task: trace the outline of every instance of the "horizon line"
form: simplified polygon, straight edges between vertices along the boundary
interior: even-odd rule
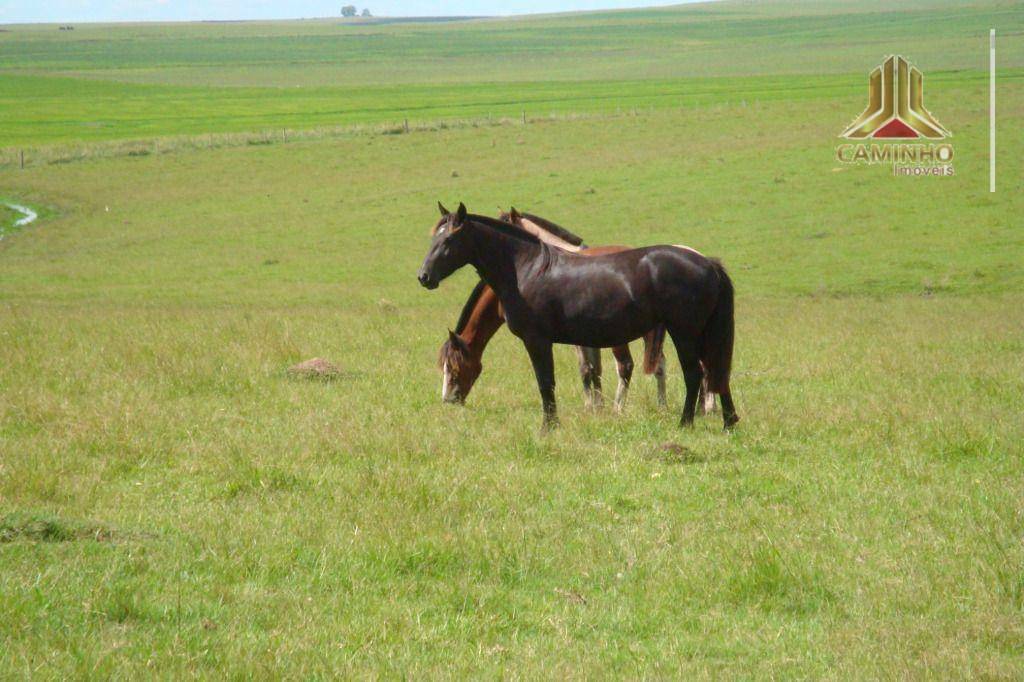
[[[537,12],[481,14],[477,15],[459,14],[403,15],[373,15],[369,17],[344,17],[340,15],[302,16],[287,16],[259,18],[200,18],[178,19],[72,19],[50,20],[0,20],[0,27],[9,26],[35,26],[80,24],[86,25],[175,24],[206,23],[251,23],[321,21],[333,20],[355,24],[371,24],[378,20],[415,22],[416,21],[467,21],[550,16],[576,14],[594,14],[646,9],[667,9],[673,7],[717,3],[723,0],[669,0],[668,2],[652,4],[631,4],[619,7],[595,9],[573,9]]]

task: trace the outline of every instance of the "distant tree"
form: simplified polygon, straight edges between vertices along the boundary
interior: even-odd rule
[[[363,17],[370,17],[372,16],[370,11],[368,8],[364,8],[361,13],[362,18]]]
[[[352,5],[346,5],[341,8],[341,13],[343,17],[352,17],[356,16],[357,10],[356,6]]]

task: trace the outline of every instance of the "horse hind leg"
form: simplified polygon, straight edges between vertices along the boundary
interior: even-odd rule
[[[667,406],[666,383],[666,359],[663,352],[660,356],[658,364],[655,370],[655,376],[657,384],[657,398],[659,407],[663,408]]]
[[[602,380],[602,367],[601,350],[598,348],[588,348],[587,350],[590,355],[590,362],[592,377],[593,396],[594,408],[601,408],[603,405]]]
[[[706,369],[702,366],[702,376],[698,396],[698,414],[705,415],[713,413],[716,408],[716,403],[714,393],[710,390],[709,379]]]
[[[624,408],[629,389],[634,368],[634,363],[628,345],[613,347],[613,354],[616,360],[618,376],[619,380],[614,401],[614,406],[617,412],[621,412]]]
[[[670,335],[676,348],[679,361],[683,371],[686,390],[686,395],[680,424],[685,428],[693,425],[697,397],[703,375],[701,368],[696,344],[694,339],[690,338],[684,333],[670,331]]]
[[[580,375],[583,386],[584,397],[586,406],[590,407],[592,402],[591,393],[591,377],[589,369],[589,363],[586,357],[586,349],[577,345],[576,350],[578,359],[578,363]]]
[[[724,427],[727,430],[731,429],[740,419],[737,413],[731,397],[731,391],[727,385],[720,393],[721,402],[723,415]]]
[[[577,353],[579,361],[579,369],[584,390],[585,403],[587,407],[598,408],[602,406],[603,400],[601,385],[601,362],[600,349],[585,347],[577,347]]]
[[[722,413],[723,417],[724,429],[729,430],[740,420],[735,408],[731,395],[731,391],[727,379],[725,385],[720,387],[718,393],[721,403]],[[704,410],[706,414],[715,411],[715,403],[714,394],[709,387],[709,377],[707,372],[703,372],[702,387],[704,394]]]
[[[708,387],[708,379],[706,375],[702,381],[703,399],[703,412],[706,414],[711,414],[717,411],[715,395]]]

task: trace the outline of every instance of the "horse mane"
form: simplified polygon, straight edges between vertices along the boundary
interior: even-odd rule
[[[540,227],[563,240],[575,246],[583,246],[584,240],[580,237],[567,229],[549,220],[531,213],[519,213],[523,217],[528,219]]]
[[[451,343],[450,339],[446,338],[439,351],[437,365],[438,368],[443,368],[446,361],[448,361],[449,367],[453,368],[458,366],[457,360],[459,359],[457,348]]]
[[[539,238],[523,229],[497,219],[476,214],[468,214],[467,219],[494,229],[514,238],[537,244],[544,244]]]
[[[464,330],[475,307],[487,285],[487,284],[482,278],[475,286],[465,304],[460,314],[455,330],[455,334],[461,334]]]

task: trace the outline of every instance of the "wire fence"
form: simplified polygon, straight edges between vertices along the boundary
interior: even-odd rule
[[[355,124],[323,127],[267,129],[260,131],[180,135],[126,140],[110,140],[76,143],[59,143],[35,146],[12,146],[0,148],[0,169],[18,169],[70,163],[90,159],[121,157],[140,157],[189,151],[249,146],[273,145],[304,141],[368,135],[398,135],[472,128],[527,126],[536,123],[581,120],[607,120],[633,118],[674,109],[690,112],[699,107],[689,106],[676,108],[654,107],[619,108],[613,111],[556,113],[533,115],[524,110],[517,116],[486,116],[474,118],[457,118],[426,121],[411,121],[406,118],[401,121],[370,124]],[[731,104],[717,103],[707,109],[721,109],[730,106],[748,106],[744,102]]]

